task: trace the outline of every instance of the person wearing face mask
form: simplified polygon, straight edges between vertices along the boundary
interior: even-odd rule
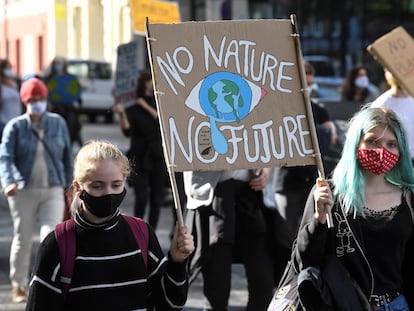
[[[414,99],[398,82],[389,70],[386,69],[384,72],[385,79],[390,88],[382,94],[371,103],[371,107],[382,107],[389,108],[395,111],[398,116],[401,120],[404,125],[407,132],[409,146],[411,157],[414,160]]]
[[[53,60],[50,66],[50,72],[45,79],[45,82],[49,90],[48,99],[51,105],[51,110],[56,113],[60,114],[64,118],[67,123],[72,144],[77,142],[80,147],[83,143],[81,135],[81,124],[79,120],[77,105],[81,105],[82,101],[81,96],[81,86],[76,76],[67,72],[67,63],[65,58],[61,56],[56,56]]]
[[[20,98],[18,89],[17,80],[16,82],[17,77],[12,68],[10,62],[6,59],[0,59],[0,137],[6,123],[12,118],[22,114],[23,108]]]
[[[365,107],[350,120],[342,155],[335,169],[330,182],[319,178],[309,195],[297,240],[297,258],[302,268],[318,267],[323,273],[327,256],[336,257],[359,289],[359,300],[368,303],[372,308],[347,308],[344,304],[348,304],[351,296],[344,296],[340,289],[343,282],[327,282],[330,291],[336,299],[336,308],[327,308],[322,306],[322,300],[316,299],[317,295],[302,294],[302,298],[307,298],[305,310],[414,310],[414,216],[413,207],[414,176],[406,133],[402,122],[392,109]],[[331,209],[333,217],[333,229],[327,226],[327,209]],[[335,280],[335,271],[328,277],[322,273],[322,280]]]
[[[44,239],[49,232],[62,220],[64,209],[64,189],[69,186],[72,180],[72,155],[70,139],[66,123],[62,117],[54,113],[47,112],[47,89],[45,84],[37,78],[31,78],[23,83],[20,89],[20,96],[22,101],[26,106],[26,113],[10,120],[5,126],[0,147],[0,176],[2,188],[7,198],[13,222],[14,232],[10,254],[10,276],[13,293],[13,302],[22,302],[27,300],[26,292],[33,234],[36,226],[40,226],[40,240]]]
[[[362,66],[357,66],[348,71],[341,91],[342,93],[342,100],[350,102],[357,102],[363,104],[371,101],[375,99],[378,94],[370,87],[370,83],[367,70]]]
[[[188,290],[188,279],[186,269],[187,258],[194,251],[194,242],[186,227],[176,227],[167,258],[165,257],[153,228],[145,222],[148,232],[146,264],[144,253],[137,242],[124,216],[120,214],[119,207],[126,194],[125,184],[130,171],[129,159],[113,144],[102,141],[90,141],[81,148],[75,160],[73,186],[75,199],[72,207],[75,211],[73,220],[76,234],[76,254],[74,258],[74,268],[68,293],[65,299],[62,294],[61,263],[66,257],[60,258],[57,240],[53,232],[43,241],[37,256],[30,288],[29,299],[26,307],[26,311],[79,310],[105,310],[109,311],[128,310],[180,310],[185,306]]]

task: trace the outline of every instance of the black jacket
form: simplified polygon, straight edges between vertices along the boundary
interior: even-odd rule
[[[366,256],[366,249],[363,243],[360,217],[356,217],[355,219],[351,216],[346,217],[339,203],[335,203],[332,210],[334,229],[328,229],[326,224],[320,224],[314,217],[314,209],[315,204],[312,190],[308,199],[299,231],[297,243],[297,259],[300,263],[302,268],[313,266],[321,266],[327,254],[334,254],[338,257],[367,298],[371,296],[374,286],[374,278],[372,272],[372,266]],[[411,228],[411,234],[406,244],[405,255],[402,259],[402,274],[403,282],[402,287],[403,293],[408,302],[410,309],[414,309],[414,240],[413,231]],[[412,219],[412,211],[405,210],[406,216]]]

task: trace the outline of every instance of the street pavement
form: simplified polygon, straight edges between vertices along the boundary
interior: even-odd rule
[[[11,286],[8,278],[9,266],[9,253],[12,237],[12,222],[7,204],[4,196],[0,195],[0,311],[6,311],[10,310],[17,311],[21,311],[25,309],[25,303],[16,304],[11,302]],[[238,264],[233,265],[232,284],[232,288],[228,311],[239,311],[244,310],[248,297],[246,280],[243,267]],[[161,245],[165,252],[168,250],[170,243],[170,234],[173,223],[173,216],[171,204],[167,204],[161,208],[161,214],[159,224],[156,232]],[[201,274],[191,285],[187,302],[184,311],[199,311],[203,310],[202,280]],[[133,190],[128,188],[126,197],[121,207],[123,212],[132,215],[134,197]],[[38,232],[34,232],[33,236],[34,244],[32,255],[33,260],[39,245],[39,236]],[[88,132],[94,133],[92,138],[100,138],[93,130],[96,129],[92,124]],[[171,203],[170,199],[165,201]],[[115,129],[113,124],[111,128]]]

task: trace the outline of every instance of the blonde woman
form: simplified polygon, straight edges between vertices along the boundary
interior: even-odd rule
[[[181,310],[186,302],[188,285],[185,263],[186,259],[194,249],[193,239],[185,227],[179,228],[177,225],[167,260],[164,255],[154,231],[149,225],[147,265],[143,255],[125,218],[120,213],[119,207],[126,194],[125,182],[130,172],[128,160],[122,152],[112,144],[99,141],[92,141],[81,148],[75,161],[73,186],[76,209],[74,216],[76,232],[76,258],[70,287],[65,300],[60,279],[62,271],[57,242],[54,233],[50,234],[41,245],[35,266],[26,310],[150,310],[154,307],[158,310]]]

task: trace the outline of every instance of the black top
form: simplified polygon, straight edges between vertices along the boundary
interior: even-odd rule
[[[134,105],[127,108],[126,111],[130,125],[130,129],[125,132],[126,135],[131,137],[132,140],[136,142],[143,142],[156,141],[160,142],[161,137],[160,132],[158,119],[154,119],[147,110],[138,105]],[[155,96],[141,96],[152,108],[157,109],[156,107]]]
[[[401,291],[403,279],[401,274],[402,266],[402,259],[404,256],[405,246],[410,236],[412,229],[412,218],[410,214],[408,205],[403,195],[402,204],[387,211],[388,216],[385,214],[374,217],[361,218],[361,223],[363,243],[371,246],[366,248],[366,253],[368,261],[370,262],[374,272],[375,283],[374,294],[381,295],[387,292],[394,291]]]
[[[152,167],[152,162],[163,160],[162,142],[159,121],[158,119],[154,119],[145,109],[138,105],[134,105],[126,109],[126,113],[131,127],[123,130],[124,135],[131,138],[130,147],[128,152],[128,156],[134,166],[134,170],[138,173],[142,171],[150,171]],[[156,110],[156,105],[154,96],[143,96],[142,98],[151,106]]]
[[[333,221],[333,229],[328,229],[326,224],[321,224],[314,218],[315,206],[312,190],[306,205],[297,240],[297,248],[301,257],[297,257],[303,267],[322,265],[325,256],[330,253],[338,257],[353,278],[368,298],[372,294],[380,294],[397,290],[402,287],[402,291],[409,304],[410,308],[414,308],[414,243],[412,211],[404,200],[396,210],[397,212],[393,219],[383,226],[374,226],[371,220],[361,217],[345,216],[340,203],[336,201],[332,209]]]

